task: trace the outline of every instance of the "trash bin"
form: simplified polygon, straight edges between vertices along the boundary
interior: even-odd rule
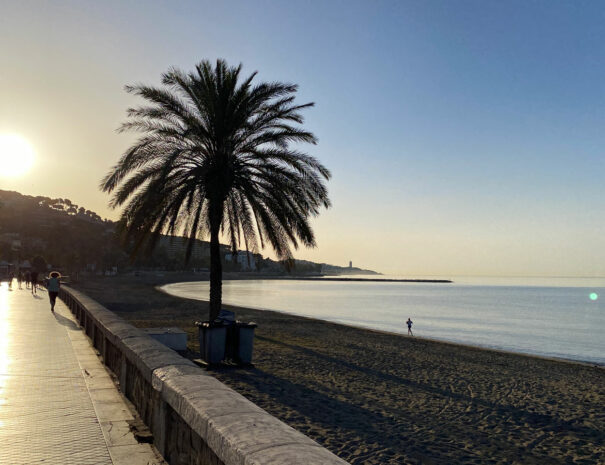
[[[226,346],[225,359],[230,360],[235,363],[242,365],[247,365],[251,364],[253,349],[254,331],[257,326],[255,323],[244,323],[239,321],[226,325]]]
[[[236,328],[238,342],[235,360],[238,364],[249,365],[252,361],[253,349],[254,333],[257,326],[254,322],[246,323],[240,322],[236,322],[235,326]]]
[[[226,336],[227,326],[221,322],[209,322],[195,322],[199,330],[199,335],[200,353],[202,360],[209,364],[215,364],[220,362],[225,358]]]
[[[210,364],[215,364],[227,359],[241,365],[251,365],[253,350],[254,332],[257,324],[253,322],[249,323],[245,323],[240,321],[235,321],[235,315],[232,311],[221,310],[217,319],[211,323],[207,322],[195,322],[199,329],[200,352],[202,360]]]

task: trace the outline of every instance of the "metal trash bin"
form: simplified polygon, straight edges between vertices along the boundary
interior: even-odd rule
[[[199,329],[199,337],[201,358],[207,363],[211,364],[215,364],[224,360],[228,360],[241,365],[251,365],[253,350],[254,332],[257,325],[255,322],[247,323],[236,321],[234,312],[225,310],[221,310],[217,319],[213,323],[205,322],[195,322]]]
[[[227,327],[221,322],[195,322],[199,330],[199,335],[200,353],[202,360],[209,364],[215,364],[221,362],[225,357],[226,337]]]
[[[248,365],[252,363],[253,348],[254,334],[257,324],[253,322],[248,323],[236,322],[235,326],[236,328],[238,342],[235,360],[238,364]]]
[[[241,365],[250,365],[252,360],[254,334],[254,330],[258,326],[254,323],[244,323],[239,321],[226,325],[227,330],[226,337],[226,348],[225,359]]]

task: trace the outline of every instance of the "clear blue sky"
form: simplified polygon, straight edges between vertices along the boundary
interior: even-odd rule
[[[242,62],[245,72],[259,71],[259,79],[298,82],[300,100],[317,102],[306,114],[306,123],[321,142],[310,150],[334,172],[329,186],[334,206],[315,222],[319,248],[299,252],[298,257],[346,265],[350,259],[357,265],[400,274],[605,275],[605,4],[601,2],[372,1],[360,2],[345,1],[109,2],[62,1],[5,3],[0,21],[0,99],[0,132],[20,133],[34,144],[39,162],[28,175],[18,179],[0,179],[0,186],[27,193],[66,197],[113,219],[117,214],[106,209],[107,199],[95,186],[133,138],[113,132],[134,100],[122,91],[123,85],[136,82],[158,83],[160,74],[173,64],[188,70],[201,59],[222,57],[234,64]]]

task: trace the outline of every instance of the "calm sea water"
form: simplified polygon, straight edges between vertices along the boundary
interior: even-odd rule
[[[396,333],[407,333],[406,321],[409,316],[414,321],[413,330],[416,336],[537,355],[584,361],[605,365],[605,279],[535,278],[457,278],[453,284],[427,284],[380,282],[345,282],[326,279],[314,281],[278,280],[254,280],[224,281],[223,286],[223,299],[225,303],[262,309],[268,309],[362,327],[383,330]],[[209,282],[191,282],[165,285],[163,290],[176,296],[207,300],[209,292]]]

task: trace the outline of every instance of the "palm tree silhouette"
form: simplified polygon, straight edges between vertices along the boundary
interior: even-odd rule
[[[306,143],[316,144],[316,136],[300,127],[303,121],[300,111],[315,104],[295,105],[297,86],[278,82],[252,84],[256,72],[240,82],[241,65],[232,68],[220,58],[214,67],[205,59],[189,74],[173,68],[162,76],[162,88],[139,84],[126,87],[126,91],[147,100],[147,106],[128,109],[128,119],[118,131],[137,131],[143,133],[102,180],[101,189],[109,193],[115,190],[110,203],[112,209],[125,204],[119,224],[125,241],[133,241],[135,254],[144,248],[151,251],[162,234],[184,234],[189,238],[186,255],[189,259],[196,238],[210,236],[210,295],[209,318],[212,322],[220,313],[222,295],[222,271],[219,236],[227,237],[234,253],[242,242],[247,252],[255,252],[269,243],[280,259],[292,262],[292,247],[297,248],[299,243],[312,248],[316,243],[309,219],[331,205],[325,184],[331,173],[315,158],[291,146]]]

